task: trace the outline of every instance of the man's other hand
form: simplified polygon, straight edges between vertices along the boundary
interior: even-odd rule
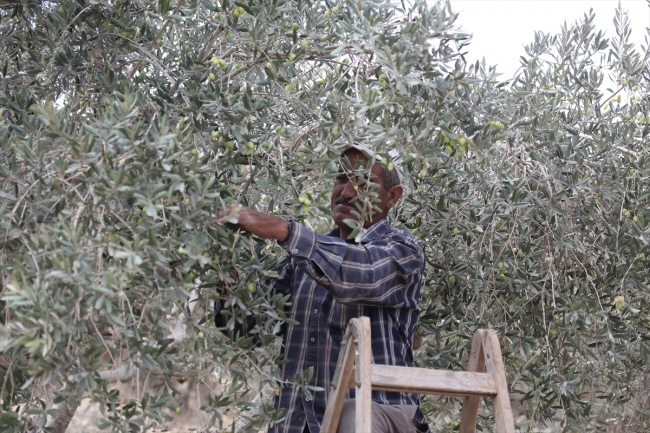
[[[242,205],[236,205],[225,208],[221,213],[217,221],[218,224],[231,223],[239,225],[241,228],[263,239],[275,239],[281,242],[287,239],[288,231],[289,221],[277,216],[266,214],[249,208]]]

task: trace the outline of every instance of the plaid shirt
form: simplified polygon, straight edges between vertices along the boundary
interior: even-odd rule
[[[282,386],[276,400],[278,408],[284,408],[286,419],[282,428],[270,428],[269,433],[302,433],[307,422],[311,433],[319,433],[326,406],[330,385],[339,355],[341,341],[350,319],[362,316],[370,317],[372,342],[372,362],[376,364],[413,366],[413,337],[419,316],[418,302],[420,295],[424,263],[423,252],[419,242],[409,233],[391,227],[384,218],[370,227],[363,236],[359,244],[338,238],[338,228],[326,235],[318,234],[295,222],[290,222],[288,238],[281,245],[291,256],[273,284],[277,292],[291,294],[290,317],[297,321],[298,325],[287,325],[284,337],[284,356],[288,362],[283,366],[282,377],[287,380],[311,367],[314,372],[310,385],[323,388],[325,392],[314,392],[312,401],[295,386]],[[381,404],[419,405],[419,396],[415,394],[373,391],[372,400]],[[422,425],[417,427],[423,431],[428,430],[424,416],[418,408],[415,421]],[[354,390],[350,389],[347,398],[354,398]]]

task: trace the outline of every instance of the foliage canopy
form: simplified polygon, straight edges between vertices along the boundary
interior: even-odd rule
[[[240,428],[279,421],[283,416],[257,395],[264,385],[278,386],[281,357],[278,339],[288,299],[247,288],[270,276],[282,255],[279,248],[213,222],[224,204],[238,202],[296,220],[322,232],[329,227],[329,187],[335,160],[346,143],[362,140],[380,152],[398,149],[403,159],[407,194],[392,215],[393,222],[418,234],[425,248],[427,268],[421,320],[425,339],[418,363],[437,368],[462,368],[476,328],[493,327],[501,336],[510,387],[529,403],[524,429],[551,423],[569,431],[596,430],[616,421],[647,431],[648,326],[649,163],[648,46],[638,51],[628,43],[630,27],[622,10],[616,16],[617,35],[610,40],[592,27],[593,14],[555,36],[537,33],[515,78],[504,81],[483,64],[468,65],[461,54],[470,37],[453,26],[455,17],[447,4],[357,2],[157,0],[26,2],[0,2],[0,256],[2,307],[0,433],[43,429],[49,403],[78,402],[85,394],[102,403],[102,427],[112,431],[141,431],[165,425],[175,412],[173,377],[192,376],[207,384],[216,371],[230,375],[202,404],[206,424],[218,426],[227,408],[240,414]],[[226,286],[232,327],[246,315],[256,314],[259,347],[243,336],[226,337],[213,328],[209,308],[218,286]],[[118,393],[109,386],[111,371],[146,376],[153,387],[121,407]],[[453,429],[454,408],[445,399],[427,401],[434,432]],[[604,96],[604,77],[614,80],[613,95]],[[310,374],[295,379],[308,394]]]

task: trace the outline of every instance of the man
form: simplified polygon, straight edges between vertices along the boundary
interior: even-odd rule
[[[344,152],[339,176],[335,179],[331,200],[331,208],[336,228],[327,235],[320,235],[295,222],[242,207],[235,216],[241,228],[265,239],[276,239],[287,252],[290,258],[273,283],[276,292],[291,293],[290,317],[300,324],[288,326],[284,335],[284,355],[287,362],[283,367],[283,378],[287,379],[312,367],[314,374],[310,385],[324,388],[325,392],[314,393],[313,400],[301,393],[297,387],[283,387],[277,398],[278,407],[285,409],[286,419],[282,427],[269,430],[281,433],[319,433],[331,382],[339,354],[342,337],[351,318],[369,316],[371,324],[373,362],[377,364],[411,366],[413,362],[413,336],[419,315],[418,304],[422,282],[423,254],[421,246],[411,234],[390,227],[386,218],[389,211],[398,201],[403,193],[397,170],[377,163],[375,154],[365,146],[353,146]],[[392,433],[410,433],[429,431],[419,405],[419,395],[373,391],[373,432]],[[375,184],[374,211],[364,221],[363,226],[366,230],[358,244],[349,238],[352,230],[345,220],[358,221],[362,194],[369,195],[368,181]],[[338,433],[354,432],[354,400],[345,403]],[[354,398],[354,390],[349,390],[350,399]],[[217,324],[224,322],[216,314]]]

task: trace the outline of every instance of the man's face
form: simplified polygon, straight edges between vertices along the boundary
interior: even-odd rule
[[[369,159],[361,152],[355,149],[347,151],[344,155],[349,161],[351,170],[341,165],[339,169],[340,173],[335,180],[332,193],[331,206],[334,222],[340,229],[342,235],[351,231],[349,227],[343,220],[348,219],[356,220],[359,218],[353,212],[358,212],[357,205],[363,202],[361,196],[370,190],[364,182],[365,178],[378,186],[370,191],[377,193],[377,199],[371,201],[373,205],[379,208],[379,213],[375,211],[372,215],[367,217],[363,227],[369,227],[386,216],[389,210],[398,200],[402,192],[402,186],[395,186],[386,192],[381,175],[381,166],[377,164],[373,165],[368,178],[368,170]],[[360,165],[364,165],[364,178],[358,177]],[[359,196],[358,201],[353,199]]]

